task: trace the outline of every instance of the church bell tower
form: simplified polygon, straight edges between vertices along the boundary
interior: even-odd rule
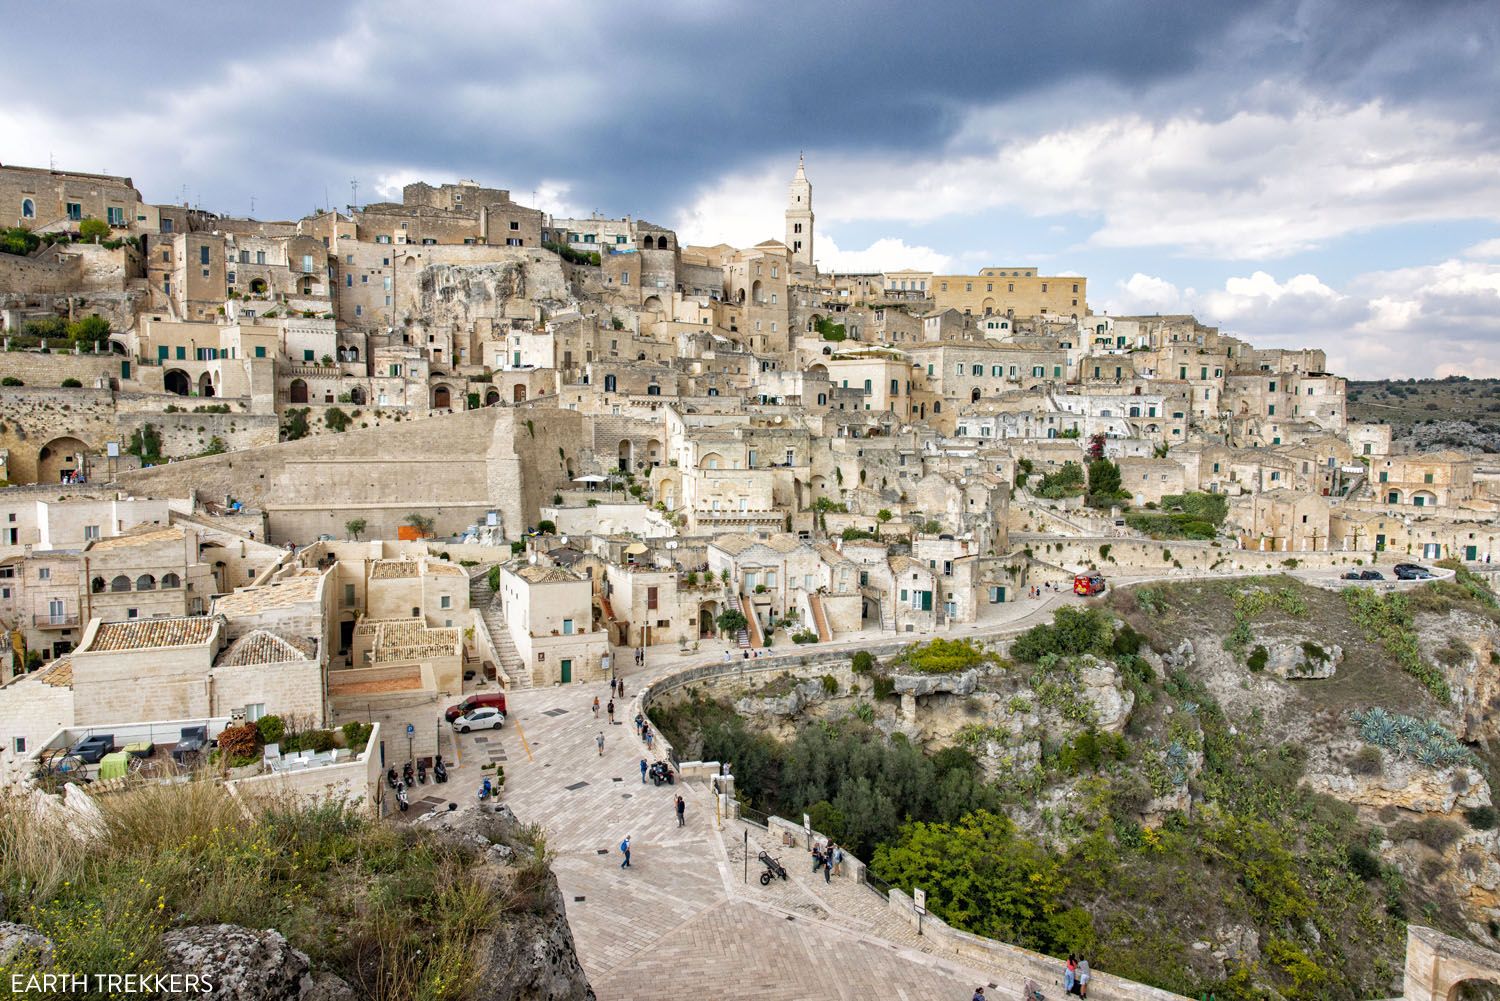
[[[803,158],[799,154],[799,164],[789,187],[788,207],[785,214],[786,224],[786,237],[784,242],[790,251],[793,262],[809,265],[814,264],[814,215],[812,205],[812,187],[805,174]]]

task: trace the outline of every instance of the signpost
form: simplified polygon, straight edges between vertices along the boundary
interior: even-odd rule
[[[406,733],[408,740],[408,762],[414,761],[414,740],[415,728],[414,724],[409,722],[406,726]]]
[[[926,912],[925,902],[926,898],[925,890],[918,888],[913,888],[913,899],[915,908],[918,918],[918,934],[922,935],[922,918]]]
[[[812,830],[810,820],[810,815],[807,813],[803,813],[803,824],[805,833],[807,840],[807,846],[810,851],[813,847],[812,836]]]

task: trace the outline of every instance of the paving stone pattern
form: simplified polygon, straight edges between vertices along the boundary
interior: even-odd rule
[[[865,887],[812,880],[806,851],[780,847],[779,840],[753,827],[749,883],[744,882],[743,826],[734,820],[716,828],[712,798],[702,783],[638,787],[640,758],[647,753],[630,728],[611,728],[593,719],[590,706],[603,685],[574,685],[516,691],[506,727],[487,735],[508,754],[504,799],[523,821],[542,823],[558,856],[554,865],[581,960],[600,1001],[715,998],[760,1001],[969,999],[976,985],[994,982],[996,971],[980,971],[923,951],[916,933],[885,913],[881,897]],[[476,764],[489,756],[469,737],[460,737],[464,764],[453,793],[470,796],[481,775]],[[761,888],[754,858],[762,843],[785,860],[792,879]],[[687,827],[677,827],[673,800],[680,791],[687,801]],[[618,845],[629,834],[633,864],[623,870]],[[988,990],[991,997],[1019,996],[1019,982]],[[605,755],[598,755],[594,740],[602,728],[606,735]],[[636,691],[646,679],[644,672],[626,683]]]

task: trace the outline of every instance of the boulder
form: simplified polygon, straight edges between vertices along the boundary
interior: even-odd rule
[[[1343,649],[1337,645],[1322,645],[1313,640],[1299,637],[1270,641],[1259,644],[1267,653],[1265,669],[1271,673],[1289,680],[1307,680],[1332,678],[1343,658]]]
[[[54,945],[48,938],[32,927],[8,922],[0,922],[0,968],[8,968],[20,956],[30,953],[35,954],[39,967],[50,967]]]
[[[1460,764],[1439,768],[1428,767],[1411,759],[1385,755],[1382,774],[1351,774],[1345,762],[1353,753],[1345,742],[1310,746],[1311,752],[1303,782],[1315,791],[1326,793],[1355,806],[1375,810],[1390,806],[1417,813],[1451,814],[1456,810],[1491,805],[1490,788],[1483,775],[1474,767]]]
[[[1179,670],[1187,670],[1193,666],[1195,658],[1195,651],[1193,645],[1189,639],[1183,638],[1176,648],[1160,655],[1160,665],[1164,674]]]
[[[979,672],[972,669],[961,673],[939,674],[893,674],[891,677],[894,693],[918,697],[941,693],[965,696],[972,694],[978,688]]]
[[[163,971],[170,974],[193,974],[213,985],[209,994],[194,992],[181,997],[209,998],[213,1001],[303,1001],[304,984],[310,990],[313,984],[308,957],[292,947],[280,933],[274,930],[253,930],[234,925],[220,924],[175,929],[162,934]]]
[[[1098,728],[1103,731],[1116,732],[1123,730],[1133,708],[1135,699],[1134,693],[1121,687],[1118,673],[1113,663],[1088,656],[1081,659],[1079,677],[1081,687],[1080,698],[1090,703],[1093,707]]]

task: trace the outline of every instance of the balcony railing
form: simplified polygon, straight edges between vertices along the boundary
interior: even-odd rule
[[[79,616],[77,612],[35,614],[34,619],[35,627],[41,629],[67,628],[79,625]]]

